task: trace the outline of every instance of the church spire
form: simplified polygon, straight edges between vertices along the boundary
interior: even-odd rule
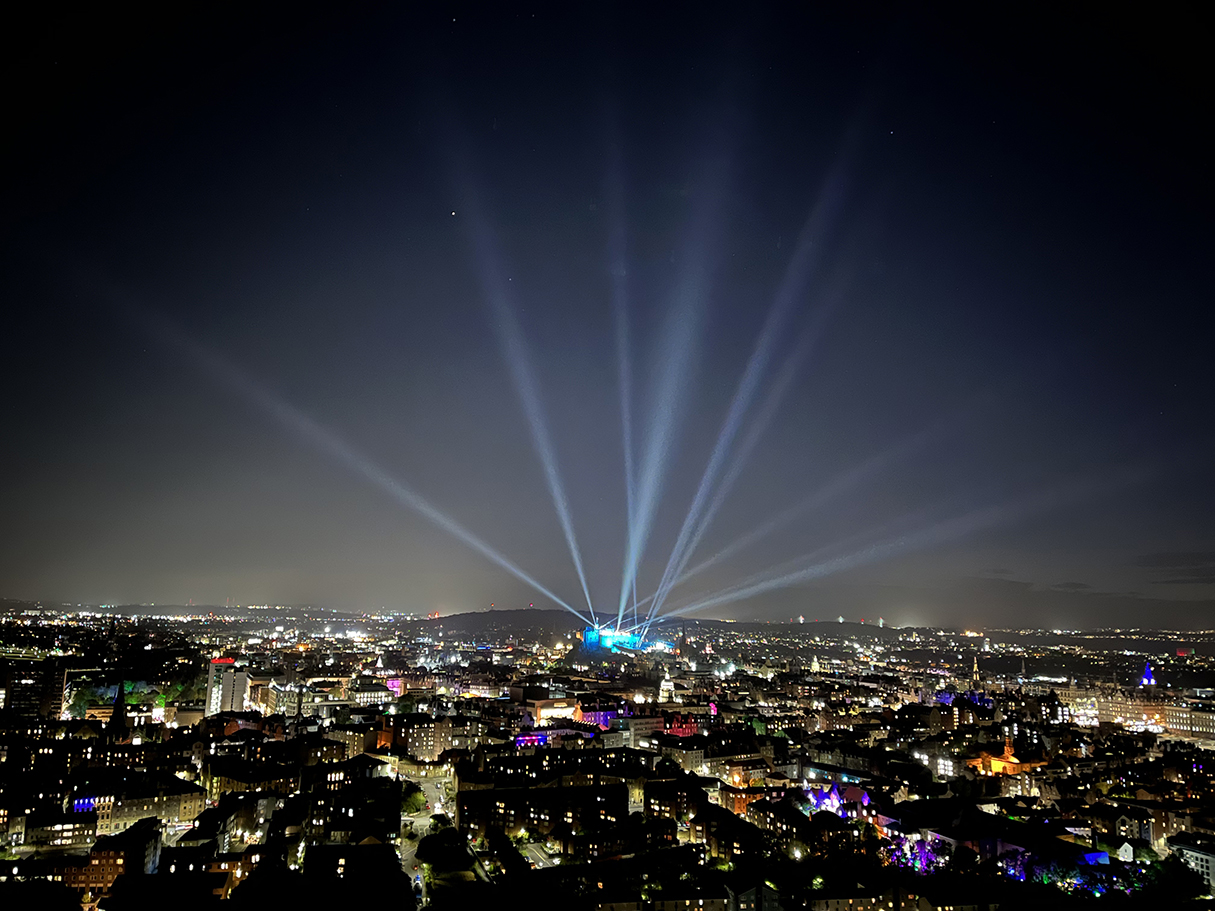
[[[1156,682],[1149,659],[1145,664],[1145,668],[1140,683],[1141,687],[1155,686]]]

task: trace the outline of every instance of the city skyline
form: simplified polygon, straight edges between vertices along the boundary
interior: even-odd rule
[[[1215,575],[1206,258],[1210,182],[1188,106],[1196,102],[1195,64],[1165,41],[1165,23],[1143,30],[1133,60],[1095,39],[1076,51],[1069,37],[1129,38],[1130,20],[1055,23],[1057,31],[940,13],[910,20],[766,10],[735,23],[722,6],[695,16],[592,11],[323,13],[282,32],[269,15],[230,35],[219,21],[184,17],[126,36],[110,23],[118,53],[98,50],[84,20],[27,53],[35,82],[10,148],[3,272],[14,310],[0,522],[0,597],[98,603],[313,603],[340,609],[434,611],[563,606],[583,620],[618,625],[627,612],[748,619],[883,617],[893,625],[1088,627],[1126,625],[1208,628]]]

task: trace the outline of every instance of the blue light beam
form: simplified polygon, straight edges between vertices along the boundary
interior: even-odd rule
[[[989,528],[1023,520],[1037,514],[1113,492],[1144,480],[1148,473],[1144,468],[1128,467],[1115,470],[1096,478],[1086,479],[1033,495],[1029,499],[982,508],[936,524],[926,529],[877,543],[850,554],[832,558],[795,571],[741,586],[668,612],[665,616],[672,617],[746,599],[770,591],[795,585],[876,562],[903,553],[939,545]]]
[[[590,613],[594,618],[594,610],[580,550],[577,541],[569,502],[561,479],[555,450],[541,403],[539,389],[523,333],[506,290],[496,245],[491,232],[477,205],[470,198],[467,209],[472,230],[479,277],[493,316],[493,324],[514,386],[523,407],[531,433],[533,444],[542,466],[546,483]]]
[[[609,175],[606,195],[609,221],[609,260],[612,306],[614,319],[626,502],[626,528],[631,536],[636,524],[636,485],[634,455],[632,403],[632,370],[629,333],[627,267],[627,242],[622,165],[619,147],[614,144],[611,149]],[[632,584],[632,612],[635,616],[637,606],[636,581],[635,575]],[[617,629],[623,619],[623,610],[618,613]]]
[[[685,572],[687,565],[742,472],[750,455],[775,415],[782,397],[796,375],[808,345],[799,345],[797,350],[787,358],[755,419],[749,426],[738,449],[712,499],[683,550],[678,563],[663,585],[645,600],[654,602],[647,614],[647,620],[652,619],[659,611],[672,590],[693,573]]]
[[[711,504],[708,498],[729,456],[731,447],[753,402],[777,343],[782,334],[794,305],[802,296],[819,260],[823,236],[834,222],[842,201],[842,180],[838,165],[829,175],[801,230],[798,241],[731,402],[711,454],[660,581],[649,615],[654,616],[660,609],[674,581],[691,558],[692,552],[705,533],[741,470],[741,460]],[[746,452],[751,450],[792,380],[792,376],[809,346],[799,345],[776,387],[778,394],[768,399],[772,407],[749,442]],[[815,321],[815,337],[821,318]]]
[[[693,603],[698,603],[765,582],[773,578],[800,570],[808,564],[843,556],[849,556],[860,546],[869,545],[884,538],[901,534],[912,529],[923,528],[925,524],[935,520],[953,504],[943,503],[908,513],[829,543],[810,552],[757,572],[721,589],[700,595]],[[648,618],[647,623],[651,624],[665,618],[677,616],[687,610],[686,605],[659,617]]]
[[[617,625],[621,624],[661,495],[670,450],[676,434],[681,402],[703,301],[707,293],[718,225],[724,182],[724,160],[718,159],[710,167],[687,241],[684,245],[682,260],[688,263],[677,289],[664,334],[663,358],[657,385],[657,394],[649,421],[638,473],[635,523],[628,529],[624,570],[618,606]]]
[[[788,526],[802,516],[827,504],[850,492],[895,464],[922,450],[933,437],[934,431],[927,429],[905,438],[854,467],[839,473],[809,496],[787,508],[733,541],[710,557],[680,575],[671,586],[676,586]]]
[[[337,436],[301,411],[275,395],[217,354],[187,337],[162,318],[149,316],[145,311],[143,323],[145,329],[185,351],[199,367],[221,385],[250,402],[315,449],[350,469],[391,496],[395,500],[428,520],[518,579],[587,623],[592,621],[492,547],[442,512],[423,497],[398,481]]]

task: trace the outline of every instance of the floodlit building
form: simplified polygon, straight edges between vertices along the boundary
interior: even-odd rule
[[[213,660],[209,666],[206,710],[205,714],[209,716],[225,712],[240,712],[246,710],[246,699],[248,691],[248,673],[242,668],[237,668],[234,658],[219,658]]]

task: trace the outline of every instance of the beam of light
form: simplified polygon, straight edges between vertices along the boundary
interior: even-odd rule
[[[796,585],[869,564],[904,553],[931,547],[967,536],[986,529],[1023,520],[1037,514],[1107,494],[1145,480],[1149,472],[1141,467],[1124,467],[1093,478],[1088,478],[1032,495],[1026,499],[977,509],[921,530],[876,543],[852,553],[835,557],[780,575],[736,587],[669,612],[665,616],[672,617],[746,599],[770,591]]]
[[[624,466],[626,505],[626,527],[631,535],[636,519],[636,485],[634,457],[632,402],[632,370],[629,335],[627,267],[627,244],[622,167],[619,147],[613,144],[606,196],[609,220],[609,256],[612,304],[614,320]],[[632,584],[632,614],[636,614],[637,588],[635,574]],[[624,609],[622,604],[617,617],[617,628],[623,621]]]
[[[592,621],[492,547],[364,456],[343,440],[301,411],[275,395],[217,354],[185,336],[162,319],[144,313],[143,327],[187,353],[200,368],[220,384],[256,406],[283,427],[322,453],[350,469],[385,492],[399,503],[409,508],[588,624]]]
[[[654,602],[646,616],[650,618],[656,615],[671,592],[676,586],[700,569],[685,573],[688,563],[725,502],[742,472],[751,453],[776,414],[781,400],[794,379],[810,346],[811,333],[806,333],[792,354],[787,357],[755,419],[748,427],[735,455],[713,497],[705,510],[672,571],[668,562],[669,575],[664,573],[665,584],[644,600]]]
[[[557,458],[540,399],[539,387],[521,328],[506,290],[496,245],[491,231],[474,200],[467,204],[476,253],[477,266],[484,293],[492,311],[494,327],[514,386],[523,407],[531,433],[533,444],[541,463],[546,483],[590,613],[594,618],[594,610],[580,550],[577,541],[569,502],[560,475]]]
[[[634,601],[634,612],[637,608],[642,607],[653,600],[654,594],[650,594],[644,598]]]
[[[794,305],[803,295],[817,264],[825,235],[839,210],[842,197],[842,180],[837,166],[829,175],[801,230],[798,241],[734,394],[711,454],[660,581],[649,615],[653,616],[659,611],[674,581],[686,566],[741,470],[745,458],[770,420],[809,346],[805,341],[788,360],[775,387],[776,395],[769,397],[770,406],[749,439],[742,459],[736,459],[725,482],[710,502],[712,490],[729,457],[731,447],[751,406]],[[818,319],[811,337],[817,336],[822,320]]]
[[[935,430],[929,428],[907,437],[858,465],[839,473],[809,496],[787,508],[733,541],[710,557],[682,573],[670,587],[678,585],[788,526],[802,516],[824,506],[858,487],[904,459],[922,450],[935,435]]]
[[[641,554],[645,547],[660,498],[670,449],[676,432],[680,399],[692,352],[699,294],[691,287],[684,287],[681,291],[666,333],[668,354],[659,379],[659,393],[648,425],[647,440],[640,463],[634,522],[628,530],[624,573],[618,608],[618,622],[622,619],[636,576]]]
[[[839,557],[848,556],[885,538],[900,535],[911,530],[924,528],[926,524],[937,521],[942,514],[955,507],[957,503],[945,502],[916,510],[866,528],[840,539],[834,540],[812,551],[757,572],[722,588],[699,595],[694,601],[659,617],[646,618],[649,624],[663,618],[674,617],[686,612],[690,604],[718,598],[802,569],[811,564]]]
[[[628,529],[624,569],[617,615],[619,625],[635,580],[641,555],[646,545],[660,498],[670,450],[677,430],[679,407],[687,378],[702,304],[707,292],[718,224],[724,178],[724,160],[718,159],[705,177],[705,187],[693,219],[682,260],[688,263],[677,287],[665,330],[656,396],[647,426],[647,432],[638,469],[634,524]]]
[[[652,617],[660,609],[676,578],[686,565],[693,551],[707,527],[707,522],[702,522],[702,517],[709,520],[720,505],[719,497],[715,496],[711,502],[706,503],[710,491],[729,453],[729,448],[738,431],[754,391],[754,385],[759,379],[751,376],[756,360],[754,355],[736,393],[692,502],[682,524],[656,591],[648,615]]]
[[[982,401],[984,395],[980,392],[963,403],[959,408],[923,429],[905,437],[858,465],[837,474],[808,497],[792,505],[735,540],[704,561],[685,571],[681,568],[680,575],[671,583],[671,589],[793,523],[798,518],[825,505],[865,483],[894,465],[923,451],[932,441],[949,435]],[[881,532],[874,530],[862,534],[861,539],[871,538]],[[741,458],[746,447],[745,442],[739,453]],[[727,482],[723,481],[722,490],[727,489]],[[731,467],[741,468],[740,462]]]

